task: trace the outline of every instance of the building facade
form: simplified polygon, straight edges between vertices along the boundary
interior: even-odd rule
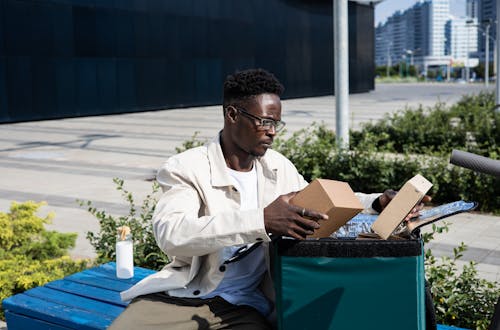
[[[409,55],[411,59],[429,55],[431,48],[429,41],[429,36],[431,32],[431,7],[429,2],[419,2],[412,7],[404,11],[398,11],[391,16],[384,24],[380,23],[375,30],[376,43],[375,44],[375,61],[377,66],[386,65],[393,65],[402,61],[406,61]]]
[[[285,98],[333,94],[334,88],[332,1],[282,0],[229,1],[225,0],[198,1],[158,0],[116,1],[85,0],[0,0],[0,122],[9,122],[142,111],[204,105],[220,104],[224,77],[229,73],[253,67],[262,67],[274,73],[285,85]],[[374,9],[372,4],[349,1],[349,87],[351,92],[366,92],[374,88]]]
[[[473,19],[478,19],[479,17],[479,10],[480,0],[466,0],[466,17]]]
[[[450,0],[424,0],[417,3],[403,12],[396,12],[384,23],[377,26],[375,32],[377,37],[375,46],[376,62],[377,66],[388,65],[387,57],[390,52],[392,65],[398,62],[396,58],[400,55],[404,57],[411,53],[414,58],[414,64],[420,67],[418,71],[425,74],[428,66],[447,67],[448,72],[452,66],[463,66],[472,67],[476,66],[481,55],[481,39],[484,26],[479,23],[481,17],[491,16],[496,4],[491,0],[469,0],[466,4],[466,11],[469,16],[457,18],[450,15]],[[400,26],[406,26],[405,30],[399,29]],[[389,53],[388,46],[392,44]],[[492,51],[489,58],[492,58]]]
[[[478,6],[478,10],[479,14],[478,17],[478,29],[479,55],[481,59],[485,59],[486,45],[486,39],[489,43],[489,59],[491,64],[494,58],[493,50],[495,46],[496,32],[496,0],[480,0]]]
[[[471,19],[468,17],[462,17],[458,18],[452,17],[446,24],[445,32],[446,46],[445,55],[451,56],[454,63],[456,65],[462,64],[470,67],[472,63],[469,63],[472,58],[477,58],[478,44],[478,30],[477,19]]]
[[[445,56],[445,45],[446,41],[445,36],[445,26],[450,17],[450,0],[433,0],[429,1],[430,7],[429,29],[430,29],[428,37],[430,46],[429,47],[429,55],[435,57]]]

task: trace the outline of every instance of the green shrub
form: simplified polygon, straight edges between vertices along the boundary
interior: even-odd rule
[[[494,98],[493,93],[479,93],[481,94],[463,96],[459,102],[448,107],[442,103],[438,103],[433,107],[425,109],[421,106],[416,109],[409,108],[387,115],[381,120],[374,123],[367,123],[362,126],[362,130],[351,132],[352,145],[355,149],[363,141],[372,140],[377,150],[402,153],[437,154],[449,154],[453,148],[468,151],[497,159],[500,146],[500,112],[494,110]]]
[[[314,124],[310,127],[297,131],[288,138],[278,137],[273,147],[292,161],[307,181],[320,177],[349,182],[353,190],[369,193],[382,191],[388,188],[398,189],[401,185],[418,172],[431,181],[434,185],[430,193],[435,203],[441,204],[462,199],[478,201],[480,211],[500,213],[500,188],[499,179],[492,176],[476,173],[470,170],[455,166],[449,164],[449,154],[438,154],[431,156],[417,154],[380,152],[375,138],[370,138],[374,133],[370,132],[365,135],[366,139],[359,141],[357,145],[348,151],[338,150],[335,141],[334,133],[321,124]]]
[[[293,133],[291,137],[287,139],[282,138],[285,131],[279,136],[275,140],[273,148],[284,154],[298,168],[300,173],[308,180],[322,176],[325,169],[329,163],[334,151],[336,150],[336,141],[334,133],[323,125],[314,123],[312,126]]]
[[[199,131],[195,131],[191,139],[184,141],[180,147],[176,147],[175,149],[177,153],[180,153],[189,149],[200,146],[204,145],[207,141],[205,140],[200,140],[198,137]]]
[[[454,249],[453,257],[444,256],[439,260],[432,253],[430,249],[425,250],[425,264],[426,276],[429,283],[435,307],[437,322],[443,324],[471,329],[486,330],[491,320],[497,299],[500,295],[500,284],[482,279],[477,276],[476,263],[472,261],[465,265],[460,272],[457,266],[457,262],[468,248],[462,243]],[[434,238],[434,234],[449,230],[446,223],[442,226],[432,225],[432,231],[423,235],[424,243],[428,242]]]
[[[116,260],[116,248],[117,228],[121,226],[126,225],[130,227],[133,239],[134,249],[134,265],[151,269],[158,270],[169,262],[168,258],[158,247],[155,240],[151,221],[155,208],[157,200],[155,196],[159,189],[159,185],[153,181],[152,192],[143,201],[140,207],[136,206],[134,199],[133,194],[125,189],[123,179],[114,178],[113,181],[116,185],[116,189],[120,191],[130,207],[127,215],[123,216],[114,216],[108,213],[104,210],[99,210],[94,207],[91,201],[84,202],[79,200],[80,206],[85,206],[90,213],[98,219],[100,226],[100,231],[96,233],[92,232],[87,232],[87,238],[97,253],[97,263],[104,263]]]
[[[44,218],[37,217],[36,213],[43,203],[36,203],[32,202],[18,203],[12,202],[9,213],[0,212],[0,262],[0,301],[10,296],[85,269],[88,265],[88,260],[73,261],[67,254],[69,249],[75,246],[76,234],[58,233],[54,231],[48,231],[44,230],[44,224],[49,223],[54,215],[50,214]],[[0,317],[2,320],[4,316],[0,307]]]

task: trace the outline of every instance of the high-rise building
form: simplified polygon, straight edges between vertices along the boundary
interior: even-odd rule
[[[450,55],[455,63],[460,62],[466,64],[471,58],[475,57],[478,50],[478,27],[476,18],[471,20],[469,17],[462,17],[458,18],[452,17],[446,24],[445,32],[446,42],[446,55]]]
[[[479,16],[478,14],[479,30],[479,50],[480,58],[484,59],[486,49],[485,44],[487,25],[489,25],[488,34],[490,64],[493,59],[494,40],[496,39],[496,0],[480,0],[478,8]]]
[[[450,15],[450,0],[431,0],[430,3],[431,8],[430,13],[430,45],[429,56],[445,56],[445,27],[446,23],[449,19]]]
[[[376,41],[375,54],[376,65],[392,65],[399,62],[409,55],[419,57],[429,55],[430,49],[429,43],[430,23],[430,14],[431,10],[430,3],[422,1],[417,3],[412,7],[402,12],[400,11],[395,12],[384,24],[380,23],[375,30]]]
[[[375,28],[376,38],[376,45],[375,49],[376,57],[376,65],[385,65],[388,63],[397,63],[407,56],[410,56],[418,62],[422,62],[422,58],[442,58],[446,56],[445,51],[445,26],[450,17],[450,0],[427,0],[425,1],[419,1],[403,12],[399,11],[390,16],[384,24],[380,24]]]
[[[466,0],[466,17],[467,17],[471,19],[478,19],[479,17],[479,9],[480,1],[478,0]]]

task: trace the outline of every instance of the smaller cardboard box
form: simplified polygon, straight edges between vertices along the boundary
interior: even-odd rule
[[[380,214],[376,221],[372,224],[371,229],[383,239],[388,239],[393,232],[410,212],[422,199],[432,186],[432,183],[419,174],[417,174],[411,179],[407,181],[390,202]]]
[[[346,223],[357,214],[363,210],[364,208],[352,190],[348,183],[339,181],[324,179],[316,179],[291,199],[290,203],[297,206],[327,214],[330,218],[327,220],[319,220],[318,222],[321,226],[319,229],[315,230],[314,234],[307,237],[320,238],[328,237],[335,231]]]

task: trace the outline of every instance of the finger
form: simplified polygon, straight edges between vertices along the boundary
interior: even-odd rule
[[[318,229],[320,228],[320,224],[317,222],[316,221],[303,218],[297,218],[295,223],[302,228],[306,230],[313,230]]]
[[[304,238],[309,235],[312,235],[314,232],[314,230],[301,227],[302,226],[295,226],[291,228],[294,232]]]
[[[428,195],[425,195],[422,199],[422,203],[427,203],[431,201],[432,199],[432,197]]]
[[[424,204],[422,203],[415,205],[413,209],[410,211],[414,213],[417,212],[417,213],[424,208]]]
[[[420,214],[420,208],[416,207],[415,206],[405,218],[406,221],[408,221],[414,218],[417,218]]]
[[[384,192],[379,198],[380,206],[381,204],[382,209],[386,207],[389,202],[396,196],[397,192],[397,191],[390,189],[388,189],[384,191]]]
[[[415,215],[410,213],[411,214],[409,214],[405,217],[404,221],[408,222],[417,217],[419,216],[417,215],[416,217]]]
[[[302,217],[305,217],[313,219],[318,219],[316,220],[322,219],[326,220],[328,219],[328,215],[313,210],[307,209],[301,209],[299,213]]]
[[[420,214],[419,213],[420,208],[417,206],[415,207],[411,210],[410,215]]]
[[[302,235],[298,233],[294,230],[291,228],[290,228],[287,233],[287,236],[297,239],[302,240],[306,238],[306,234]]]

